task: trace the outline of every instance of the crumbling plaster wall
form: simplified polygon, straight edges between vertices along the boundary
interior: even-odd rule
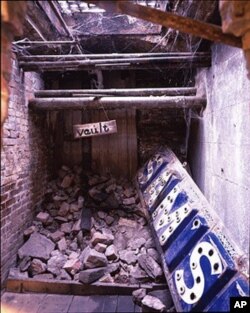
[[[202,117],[196,117],[192,119],[190,135],[189,155],[189,159],[193,176],[198,185],[204,193],[211,205],[218,213],[231,233],[233,238],[247,254],[249,250],[249,232],[250,166],[250,80],[247,79],[247,73],[245,61],[242,50],[222,45],[213,45],[212,50],[212,68],[200,71],[197,77],[197,83],[205,88],[205,92],[207,97],[207,106]]]
[[[33,73],[24,73],[19,70],[17,60],[13,56],[12,61],[12,71],[9,86],[10,95],[9,102],[8,116],[3,125],[2,135],[1,158],[1,283],[5,280],[10,267],[15,263],[17,250],[23,242],[23,232],[32,222],[36,206],[42,198],[48,181],[48,164],[49,156],[48,145],[45,138],[48,137],[44,128],[46,115],[40,114],[35,114],[29,111],[28,106],[28,100],[32,95],[34,90],[39,89],[43,87],[43,82],[39,74]]]

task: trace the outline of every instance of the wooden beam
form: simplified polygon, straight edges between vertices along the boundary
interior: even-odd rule
[[[45,13],[53,26],[56,28],[60,35],[69,36],[69,33],[65,27],[64,23],[62,21],[56,13],[53,6],[51,5],[52,1],[37,1],[39,5]]]
[[[90,97],[68,98],[65,97],[61,98],[34,98],[29,101],[29,105],[31,109],[40,110],[66,110],[89,109],[99,109],[103,108],[107,109],[120,108],[129,108],[131,107],[139,109],[157,109],[172,108],[176,109],[185,108],[203,108],[206,104],[206,99],[204,98],[192,96],[176,96],[172,97],[168,96],[154,97],[138,97],[103,97],[99,98],[97,97]]]
[[[28,23],[38,35],[42,40],[46,41],[46,39],[43,34],[43,30],[41,30],[37,24],[29,17],[27,15],[26,20]]]
[[[75,60],[98,59],[118,59],[137,58],[160,57],[201,57],[210,59],[212,54],[205,52],[198,52],[194,53],[188,52],[169,52],[167,53],[120,53],[98,54],[84,54],[78,55],[80,54],[60,55],[37,55],[21,56],[17,59],[20,61],[24,61],[28,62],[33,61],[46,61],[44,62],[53,61],[63,61]]]
[[[74,36],[73,35],[61,14],[61,12],[59,10],[55,1],[38,1],[38,2],[40,6],[44,11],[51,22],[60,34],[66,35],[70,37],[70,38],[74,40]],[[76,46],[80,54],[82,51],[80,46],[77,42]]]
[[[114,12],[126,14],[138,18],[152,22],[166,27],[175,29],[181,32],[200,37],[208,40],[225,44],[240,48],[242,48],[242,44],[241,39],[233,35],[223,33],[221,27],[200,21],[170,13],[151,8],[133,3],[129,1],[96,1],[88,0],[85,2],[93,3],[98,6],[106,10]]]
[[[188,87],[184,88],[151,88],[121,89],[87,89],[65,90],[42,90],[35,92],[35,97],[40,97],[44,98],[49,97],[73,97],[75,96],[82,97],[86,95],[97,96],[113,95],[124,96],[163,96],[163,95],[167,96],[190,95],[196,95],[196,88]]]
[[[126,58],[104,59],[74,60],[66,61],[68,60],[56,61],[29,61],[31,62],[21,61],[19,62],[19,66],[25,71],[47,71],[74,70],[87,70],[96,68],[109,70],[114,69],[133,68],[138,69],[150,68],[154,68],[158,66],[162,68],[176,67],[183,68],[186,66],[191,68],[194,67],[208,67],[211,65],[211,61],[210,57],[189,56],[185,56],[179,57],[171,56],[169,57],[158,57],[136,58]]]

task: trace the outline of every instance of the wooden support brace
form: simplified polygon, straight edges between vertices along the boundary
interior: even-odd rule
[[[131,108],[131,107],[139,109],[157,109],[172,108],[176,109],[185,108],[203,108],[206,104],[206,99],[204,98],[193,96],[177,96],[169,97],[171,96],[149,97],[144,96],[138,97],[98,97],[98,94],[96,97],[62,98],[35,98],[29,101],[29,105],[31,109],[40,110],[66,110],[89,109],[97,109],[104,108],[108,109],[121,108]]]
[[[196,88],[187,87],[185,88],[152,88],[118,89],[92,89],[58,90],[42,90],[35,92],[35,97],[44,97],[42,98],[51,97],[74,97],[76,96],[81,97],[89,95],[94,96],[105,96],[109,95],[114,96],[114,95],[131,97],[132,96],[171,96],[190,95],[194,96],[196,93]]]

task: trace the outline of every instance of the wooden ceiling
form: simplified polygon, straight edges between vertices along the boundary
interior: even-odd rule
[[[180,51],[185,52],[208,51],[209,47],[209,42],[198,37],[183,33],[183,32],[132,16],[128,14],[106,11],[96,5],[82,1],[28,1],[28,8],[24,30],[24,36],[18,38],[17,50],[22,51],[25,55],[24,47],[28,54],[89,53],[110,53],[167,52]],[[212,0],[203,1],[195,0],[159,0],[155,1],[149,0],[140,0],[136,1],[121,1],[130,4],[138,4],[142,7],[150,9],[154,9],[173,14],[215,24],[220,23],[218,11],[218,0]],[[60,46],[56,45],[52,45],[51,41],[64,42]],[[34,41],[42,42],[39,44],[28,44]],[[110,1],[105,1],[106,4]]]

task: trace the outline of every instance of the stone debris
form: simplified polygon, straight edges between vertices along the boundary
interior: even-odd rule
[[[146,295],[146,289],[142,288],[135,290],[132,292],[133,300],[136,304],[140,305],[142,300]]]
[[[49,219],[50,215],[48,213],[44,212],[40,212],[36,217],[37,220],[42,222],[43,224],[47,224],[46,223]]]
[[[150,256],[145,254],[141,254],[138,258],[138,261],[141,268],[152,278],[157,279],[162,277],[163,273],[162,269],[158,263]]]
[[[155,246],[153,239],[140,205],[136,189],[126,181],[118,181],[110,177],[89,174],[83,175],[79,168],[71,169],[64,166],[60,169],[57,179],[49,183],[45,197],[46,201],[36,210],[36,217],[31,226],[24,231],[24,244],[18,251],[17,268],[11,271],[11,275],[41,279],[72,280],[86,284],[90,284],[98,281],[104,283],[138,284],[165,283],[162,270],[159,264],[160,258]]]
[[[101,243],[97,243],[94,248],[95,248],[95,250],[101,253],[105,252],[107,247],[107,245]]]
[[[91,248],[85,256],[83,260],[83,264],[85,268],[89,269],[91,268],[102,267],[107,265],[108,261],[106,257],[103,253],[97,252],[96,250],[92,249]]]
[[[67,257],[66,256],[62,254],[52,256],[48,261],[47,266],[48,273],[49,272],[55,275],[56,276],[60,275],[61,270],[66,262],[67,261]]]
[[[59,250],[59,251],[64,252],[62,251],[66,251],[67,247],[67,243],[65,237],[63,237],[57,244],[57,246]]]
[[[147,295],[142,299],[142,306],[146,308],[147,309],[154,310],[158,312],[164,312],[166,309],[165,305],[157,298],[153,296]]]
[[[167,310],[173,307],[174,304],[173,303],[172,297],[169,289],[164,289],[160,290],[154,290],[149,292],[148,295],[158,298],[165,306]]]
[[[41,260],[37,259],[33,259],[30,264],[29,268],[28,269],[29,273],[32,277],[36,275],[41,274],[45,272],[46,272],[47,267],[45,263],[44,264]]]
[[[123,251],[119,251],[119,255],[121,260],[128,264],[135,264],[137,261],[137,257],[133,251],[125,250],[121,250]]]
[[[55,245],[51,240],[40,234],[36,232],[32,234],[28,240],[18,251],[18,255],[20,259],[22,259],[26,256],[29,256],[34,258],[38,258],[42,260],[48,260],[50,257],[50,253],[54,250],[55,246]]]
[[[118,254],[116,247],[113,244],[109,246],[108,247],[106,250],[105,254],[108,260],[118,260],[119,257]]]
[[[59,230],[56,231],[50,234],[50,238],[53,242],[57,242],[63,238],[64,237],[64,233]]]
[[[58,210],[58,215],[63,217],[67,215],[68,214],[70,210],[70,206],[69,203],[65,202],[63,202],[60,207],[59,212]]]
[[[108,245],[112,243],[114,239],[113,235],[105,235],[99,232],[95,232],[92,238],[91,242],[94,247],[97,243],[100,243]]]
[[[80,272],[79,275],[79,281],[85,284],[90,284],[96,281],[104,275],[106,271],[106,268],[95,268],[93,269],[88,269]]]
[[[33,225],[31,226],[24,231],[24,237],[28,238],[26,237],[28,237],[38,229],[35,228],[37,227]]]
[[[114,283],[114,279],[111,275],[111,274],[108,273],[106,274],[99,279],[99,282],[106,283]]]

